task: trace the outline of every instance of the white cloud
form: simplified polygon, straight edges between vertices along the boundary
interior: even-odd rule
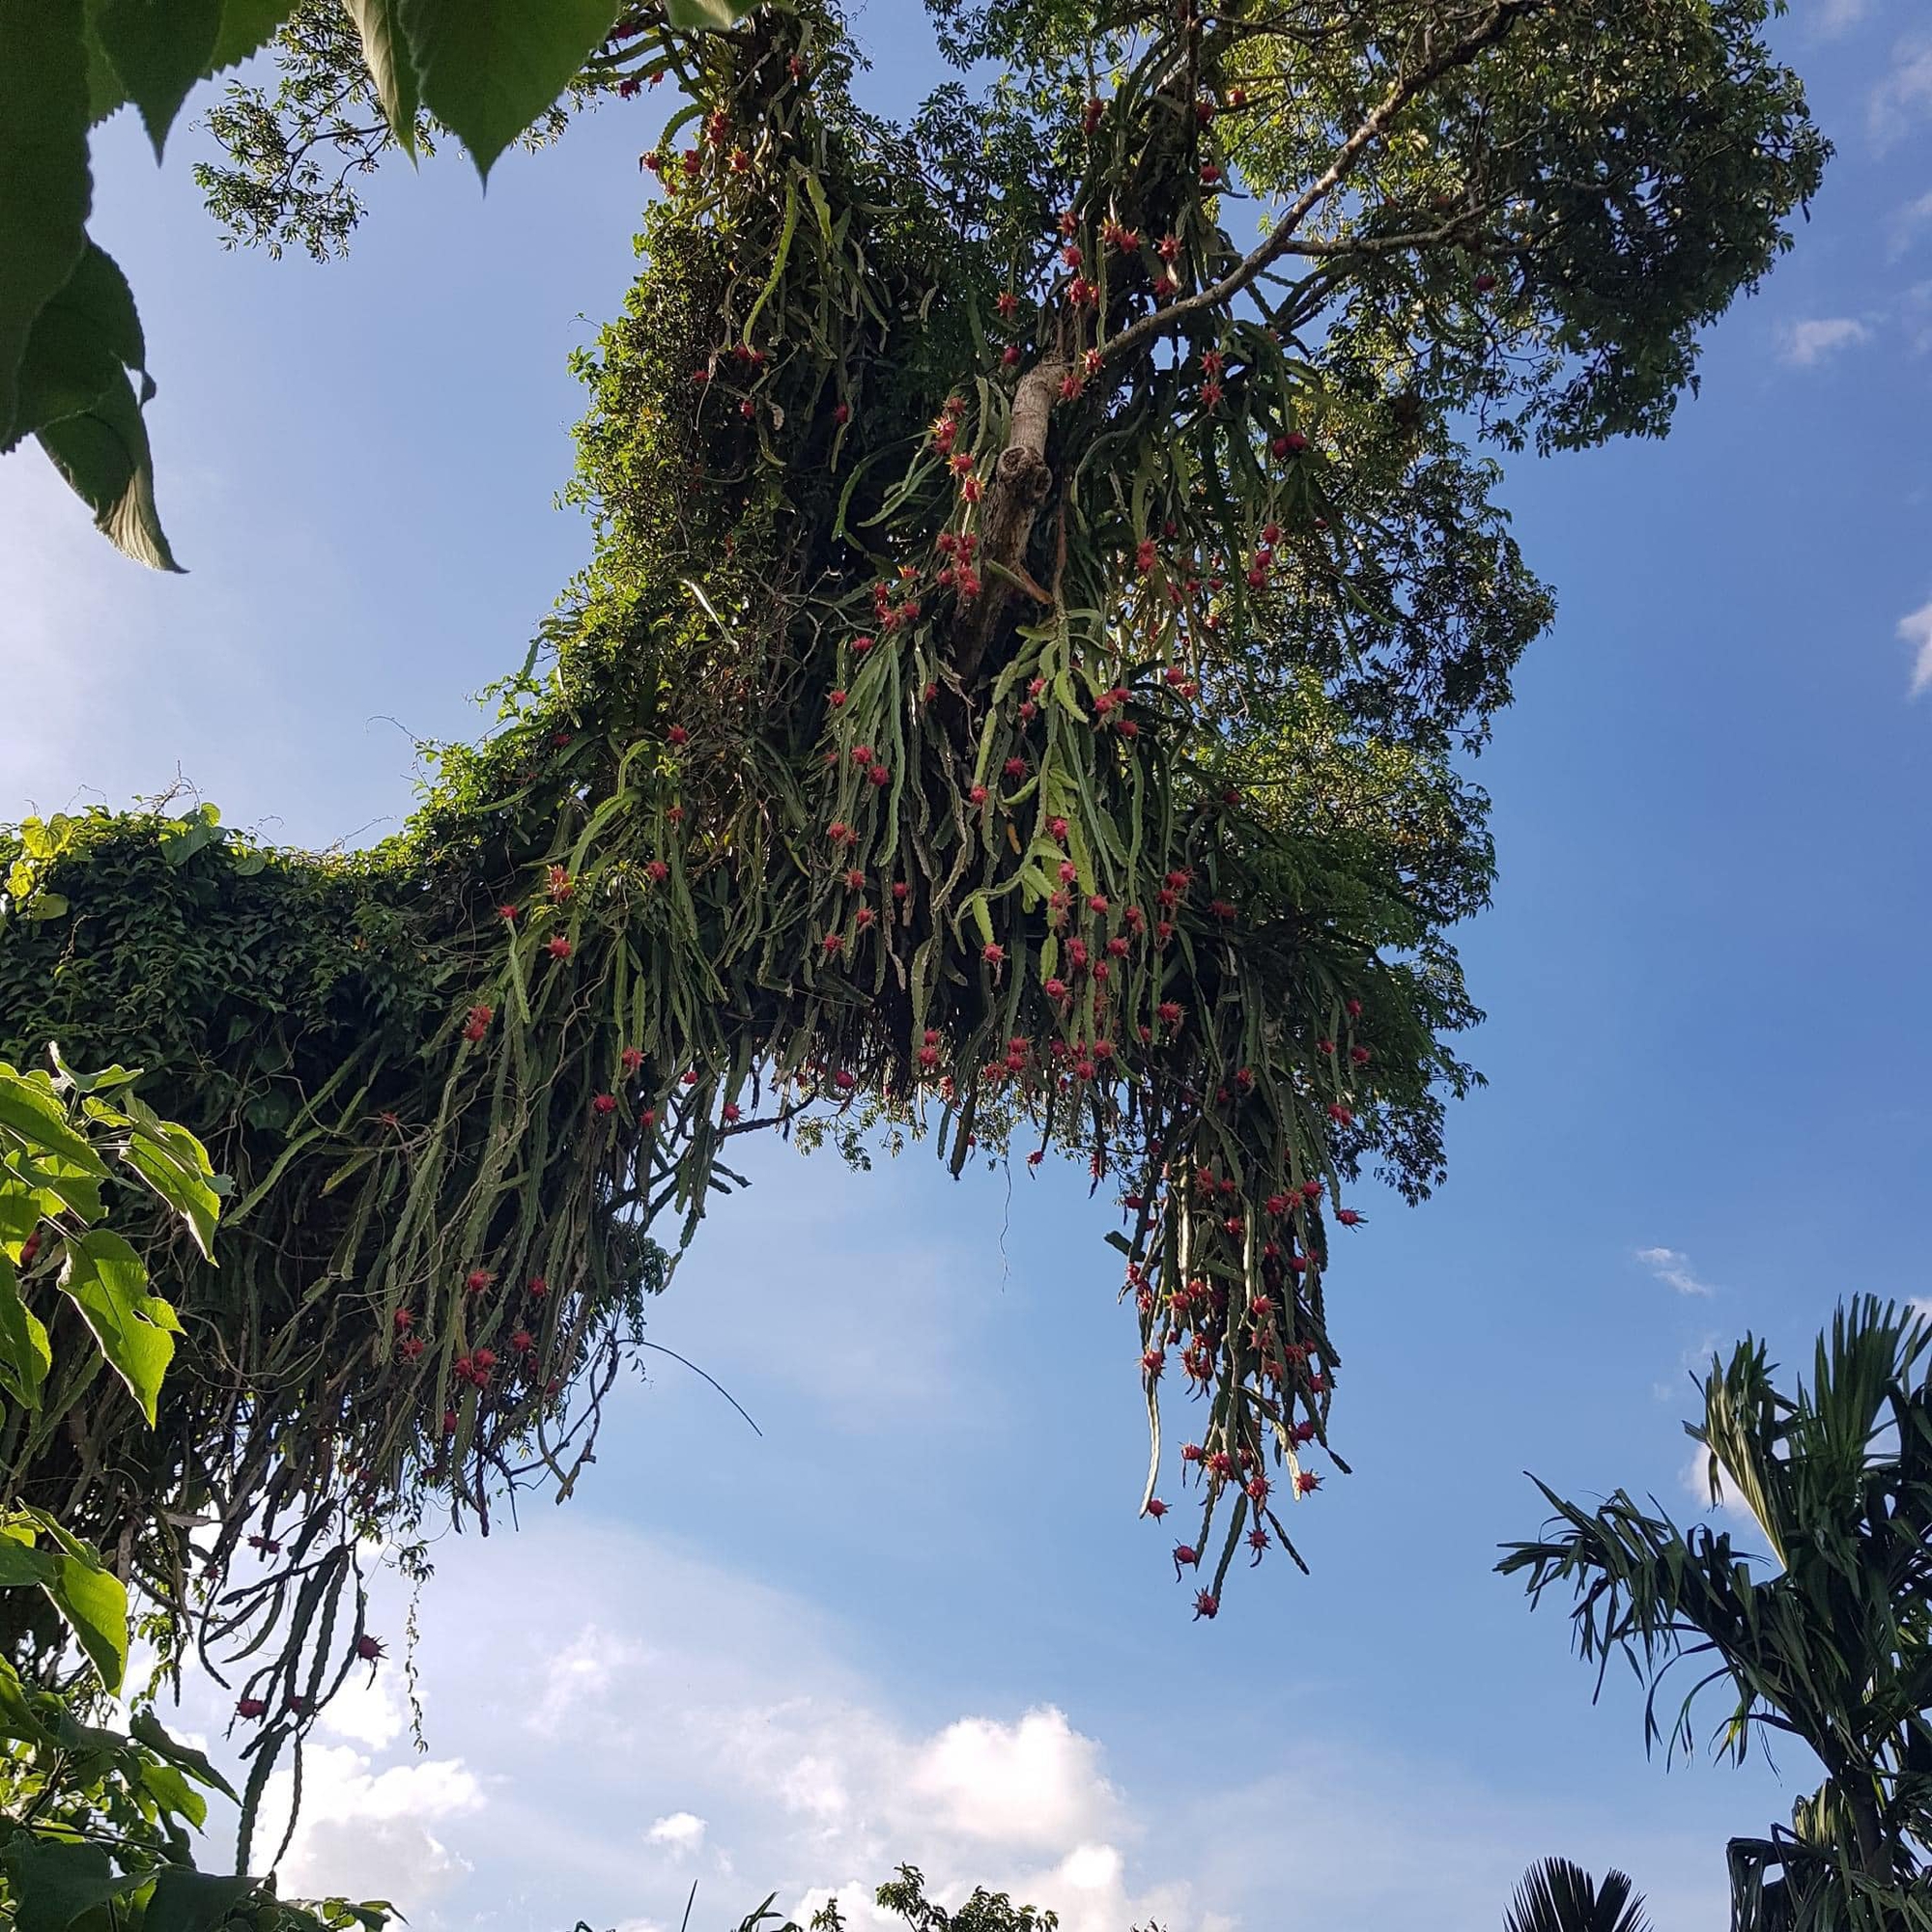
[[[679,1856],[688,1856],[701,1849],[707,1829],[705,1820],[688,1811],[680,1810],[656,1819],[646,1833],[647,1842],[667,1846]]]
[[[1908,251],[1920,230],[1932,224],[1932,189],[1902,206],[1890,216],[1891,241],[1889,254],[1894,261]]]
[[[1873,91],[1868,101],[1868,125],[1874,140],[1884,147],[1901,136],[1915,118],[1932,109],[1932,39],[1919,37],[1901,41],[1894,50],[1891,70]]]
[[[1747,1524],[1755,1524],[1755,1517],[1721,1467],[1700,1443],[1695,1446],[1682,1472],[1682,1486],[1703,1510],[1717,1509]],[[1713,1501],[1713,1478],[1716,1482],[1716,1502]]]
[[[404,1737],[380,1749],[312,1744],[302,1830],[282,1873],[289,1891],[393,1897],[419,1932],[574,1922],[674,1932],[696,1878],[698,1919],[733,1921],[769,1892],[799,1922],[834,1892],[855,1932],[906,1932],[872,1905],[872,1889],[902,1860],[923,1869],[929,1897],[952,1909],[980,1885],[1059,1912],[1064,1932],[1115,1932],[1154,1921],[1170,1932],[1235,1932],[1239,1925],[1374,1932],[1398,1922],[1490,1923],[1523,1865],[1555,1846],[1594,1866],[1614,1861],[1640,1872],[1663,1932],[1706,1921],[1721,1909],[1721,1863],[1689,1825],[1604,1825],[1589,1803],[1483,1787],[1462,1763],[1433,1763],[1313,1727],[1225,1770],[1197,1752],[1195,1706],[1182,1696],[1139,1782],[1119,1771],[1090,1719],[1050,1696],[1054,1674],[958,1706],[913,1718],[863,1665],[859,1637],[802,1600],[659,1540],[602,1526],[581,1513],[503,1539],[445,1542],[418,1610],[432,1758],[412,1758]],[[375,1623],[393,1628],[402,1586],[379,1577]],[[226,1707],[205,1690],[196,1727],[218,1733]]]
[[[1636,1249],[1635,1256],[1655,1276],[1681,1294],[1690,1296],[1711,1296],[1718,1291],[1696,1275],[1687,1255],[1666,1247],[1655,1246]]]
[[[971,1837],[1011,1845],[1053,1847],[1081,1842],[1107,1830],[1118,1809],[1113,1791],[1099,1771],[1099,1746],[1075,1732],[1063,1712],[1049,1707],[1030,1711],[1012,1725],[981,1718],[963,1719],[948,1726],[916,1753],[911,1788],[952,1830]]]
[[[1822,36],[1833,36],[1846,31],[1865,18],[1869,11],[1870,0],[1819,0],[1813,14],[1813,27]]]
[[[369,1757],[350,1747],[310,1745],[304,1753],[302,1811],[293,1845],[279,1871],[285,1895],[313,1896],[347,1889],[351,1896],[426,1902],[444,1893],[471,1870],[470,1861],[454,1851],[431,1826],[446,1833],[452,1824],[482,1808],[486,1800],[478,1779],[458,1759],[430,1759],[375,1770]],[[286,1777],[272,1779],[264,1819],[284,1817],[289,1793]]]
[[[1932,686],[1932,599],[1925,604],[1900,620],[1896,630],[1899,639],[1914,648],[1915,655],[1909,695],[1915,698]]]
[[[1861,345],[1869,340],[1870,331],[1865,324],[1850,317],[1806,319],[1788,325],[1784,330],[1780,353],[1783,360],[1797,367],[1809,367],[1850,347]]]

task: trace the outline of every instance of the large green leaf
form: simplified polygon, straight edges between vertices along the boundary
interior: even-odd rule
[[[43,1217],[58,1210],[59,1203],[51,1200],[43,1190],[18,1176],[11,1164],[0,1165],[0,1252],[16,1264],[20,1261],[26,1240],[36,1233]]]
[[[93,28],[128,99],[135,103],[159,159],[168,131],[185,97],[213,60],[222,23],[223,0],[99,0],[93,16]]]
[[[0,0],[0,453],[17,444],[17,375],[35,321],[43,304],[66,283],[82,256],[92,194],[87,147],[88,100],[81,0]]]
[[[0,1382],[14,1401],[32,1410],[40,1407],[41,1390],[51,1363],[50,1348],[44,1326],[20,1296],[17,1272],[12,1260],[0,1253]]]
[[[21,1834],[14,1839],[0,1859],[9,1875],[14,1895],[14,1932],[63,1932],[78,1918],[146,1882],[147,1873],[115,1874],[106,1852],[95,1845]]]
[[[44,1077],[21,1075],[10,1067],[0,1066],[0,1128],[10,1129],[26,1141],[29,1153],[50,1152],[82,1171],[103,1179],[109,1171],[82,1135],[69,1122],[60,1099]]]
[[[17,1739],[38,1745],[50,1743],[54,1739],[11,1662],[0,1657],[0,1738]]]
[[[18,374],[17,427],[21,435],[37,432],[47,423],[88,411],[103,401],[126,368],[142,369],[146,358],[143,335],[130,289],[113,259],[90,241],[69,282],[43,306],[34,326]]]
[[[262,1881],[250,1877],[209,1874],[184,1867],[168,1866],[156,1876],[154,1890],[141,1920],[141,1932],[206,1932],[224,1923],[240,1905],[260,1889]]]
[[[210,74],[216,73],[251,56],[265,44],[294,10],[295,0],[226,0],[216,42],[209,66]]]
[[[366,64],[393,137],[413,156],[415,122],[420,103],[420,82],[405,21],[406,0],[344,0],[344,5],[357,26]]]
[[[148,1272],[130,1244],[108,1229],[95,1229],[68,1240],[61,1286],[81,1311],[109,1364],[133,1393],[152,1428],[156,1419],[156,1406],[161,1380],[172,1355],[179,1324],[171,1305],[148,1292]]]
[[[30,1532],[9,1525],[0,1529],[0,1588],[45,1588],[55,1577],[58,1567],[58,1556],[41,1548],[30,1539]]]
[[[212,1242],[221,1205],[205,1151],[187,1129],[166,1122],[155,1130],[136,1130],[124,1149],[124,1158],[180,1217],[189,1229],[204,1257],[212,1261]]]
[[[210,77],[250,57],[262,47],[293,11],[294,0],[224,0],[216,40],[202,72]],[[98,123],[125,104],[129,98],[91,20],[88,41],[88,80],[91,122]],[[88,0],[90,15],[98,17],[108,0]]]
[[[96,1550],[65,1531],[56,1520],[36,1512],[53,1546],[47,1553],[55,1558],[55,1574],[43,1586],[99,1673],[109,1694],[119,1694],[125,1676],[128,1644],[128,1616],[126,1587],[100,1561]]]
[[[403,0],[402,13],[414,57],[423,104],[461,138],[484,177],[505,147],[541,116],[609,35],[620,10],[617,0]]]
[[[152,462],[145,426],[133,388],[124,376],[95,408],[51,424],[38,433],[40,440],[71,485],[94,512],[96,525],[125,554],[155,569],[181,571],[160,526],[155,503]]]

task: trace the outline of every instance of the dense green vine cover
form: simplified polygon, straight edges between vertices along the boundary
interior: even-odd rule
[[[951,48],[1012,64],[984,95],[948,88],[903,128],[853,106],[851,44],[834,13],[808,2],[698,36],[641,7],[607,49],[623,91],[670,73],[685,100],[643,159],[660,178],[627,310],[588,352],[579,486],[597,542],[482,746],[450,748],[403,836],[352,858],[273,851],[161,809],[21,828],[0,948],[0,1051],[57,1035],[72,1052],[138,1058],[238,1186],[217,1273],[176,1245],[168,1262],[195,1372],[171,1380],[155,1435],[91,1420],[97,1459],[15,1458],[14,1487],[58,1497],[165,1603],[232,1588],[304,1671],[303,1579],[346,1536],[408,1534],[430,1507],[483,1519],[521,1481],[571,1483],[646,1302],[722,1188],[738,1135],[831,1113],[926,1122],[953,1168],[1014,1136],[1084,1156],[1119,1228],[1155,1453],[1143,1506],[1161,1515],[1160,1406],[1184,1405],[1190,1438],[1168,1472],[1199,1496],[1175,1556],[1211,1617],[1232,1562],[1288,1547],[1287,1505],[1319,1487],[1337,1366],[1325,1287],[1365,1169],[1414,1198],[1441,1179],[1443,1104],[1475,1078],[1453,1044],[1475,1018],[1447,933],[1489,891],[1484,802],[1463,768],[1551,607],[1510,538],[1471,431],[1556,447],[1661,430],[1692,367],[1695,329],[1766,270],[1823,159],[1793,78],[1768,59],[1756,0],[1380,0],[1334,21],[1302,6],[935,2]],[[1236,242],[1236,184],[1271,201],[1259,246]],[[216,1518],[212,1552],[191,1559],[175,1520]]]

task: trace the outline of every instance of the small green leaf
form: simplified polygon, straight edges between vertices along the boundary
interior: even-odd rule
[[[181,572],[159,524],[155,501],[151,453],[139,403],[125,375],[93,409],[47,425],[38,433],[40,441],[71,486],[94,511],[96,526],[123,554],[155,569]]]
[[[39,1409],[43,1385],[51,1364],[51,1353],[45,1327],[20,1296],[18,1277],[14,1262],[0,1253],[0,1383],[22,1407]]]
[[[99,1344],[106,1360],[133,1393],[151,1428],[155,1425],[159,1385],[172,1355],[179,1322],[169,1303],[149,1293],[147,1270],[128,1242],[108,1229],[95,1229],[68,1240],[60,1285],[77,1306]]]
[[[537,7],[525,0],[402,0],[402,13],[419,79],[422,103],[463,141],[484,178],[501,152],[543,114],[610,34],[620,10],[618,0],[549,0]]]
[[[415,124],[420,102],[420,83],[406,26],[404,0],[343,0],[360,35],[364,60],[393,137],[413,158]]]
[[[0,0],[0,454],[17,444],[18,373],[36,319],[43,305],[68,282],[86,246],[85,225],[91,206],[86,64],[81,0]]]
[[[61,895],[43,892],[35,895],[22,910],[22,917],[32,922],[47,921],[65,916],[69,909],[69,901]]]
[[[166,1866],[156,1877],[154,1889],[141,1921],[142,1932],[205,1932],[221,1925],[263,1885],[259,1879],[203,1873],[185,1867]]]

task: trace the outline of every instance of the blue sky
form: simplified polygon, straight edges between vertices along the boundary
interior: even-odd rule
[[[1910,0],[1802,0],[1776,32],[1841,151],[1796,252],[1710,342],[1703,392],[1667,441],[1517,467],[1507,492],[1525,548],[1562,601],[1485,758],[1502,866],[1496,906],[1464,933],[1490,1087],[1452,1117],[1450,1185],[1421,1210],[1374,1200],[1332,1288],[1343,1362],[1338,1436],[1354,1464],[1298,1518],[1314,1577],[1264,1565],[1209,1626],[1190,1624],[1156,1527],[1133,1518],[1145,1447],[1130,1325],[1082,1174],[946,1176],[919,1151],[867,1176],[768,1150],[751,1197],[716,1216],[680,1271],[652,1332],[729,1385],[764,1435],[668,1360],[621,1397],[593,1477],[565,1511],[535,1503],[520,1535],[447,1543],[422,1608],[427,1754],[410,1747],[392,1671],[330,1717],[292,1879],[395,1893],[418,1927],[673,1926],[695,1877],[700,1924],[874,1883],[903,1857],[950,1889],[981,1878],[1062,1907],[1071,1932],[1269,1926],[1364,1932],[1418,1923],[1493,1925],[1520,1867],[1549,1852],[1632,1870],[1664,1932],[1719,1922],[1724,1837],[1784,1816],[1807,1771],[1647,1765],[1629,1684],[1591,1697],[1554,1607],[1534,1618],[1490,1571],[1497,1542],[1538,1524],[1527,1467],[1575,1493],[1628,1484],[1688,1513],[1687,1367],[1752,1326],[1791,1359],[1841,1293],[1925,1294],[1932,1045],[1922,999],[1932,918],[1932,30]],[[569,471],[570,350],[622,298],[649,114],[602,109],[549,155],[506,158],[485,198],[457,159],[375,184],[375,213],[341,264],[223,255],[195,201],[185,134],[157,174],[128,126],[102,140],[99,232],[141,294],[161,392],[152,411],[167,526],[189,578],[151,577],[108,554],[35,456],[0,464],[0,814],[157,791],[181,774],[234,819],[313,846],[375,837],[410,808],[412,740],[479,729],[466,696],[514,662],[587,541],[552,500]],[[916,10],[872,0],[876,98],[900,102],[933,71]]]

